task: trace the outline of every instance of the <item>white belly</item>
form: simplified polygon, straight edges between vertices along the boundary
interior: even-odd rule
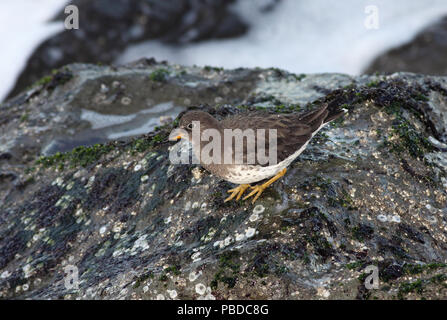
[[[318,128],[312,135],[311,139],[310,139],[299,149],[293,154],[288,157],[279,163],[275,165],[263,167],[264,166],[248,165],[241,165],[234,168],[230,172],[230,176],[226,178],[229,181],[236,184],[249,184],[263,180],[272,177],[276,175],[282,170],[290,165],[305,149],[310,141],[318,131],[319,131],[328,123],[325,123]]]

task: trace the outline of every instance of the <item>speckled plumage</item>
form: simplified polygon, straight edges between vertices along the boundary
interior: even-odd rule
[[[238,184],[248,184],[260,181],[274,176],[287,167],[300,155],[314,135],[326,124],[343,114],[343,110],[337,108],[336,110],[330,110],[326,104],[319,108],[303,114],[268,114],[264,113],[246,114],[241,114],[228,117],[220,121],[217,120],[207,113],[202,111],[191,111],[185,114],[180,121],[180,128],[189,131],[188,126],[194,121],[200,121],[200,131],[212,128],[219,130],[223,139],[223,129],[239,129],[243,130],[250,129],[266,129],[266,136],[262,143],[265,143],[266,155],[268,155],[268,129],[276,129],[277,135],[277,163],[259,164],[257,157],[253,158],[257,161],[253,164],[247,164],[248,152],[245,143],[243,150],[243,164],[234,164],[234,142],[232,151],[233,164],[213,163],[208,164],[201,162],[202,166],[212,173],[230,182]],[[196,153],[198,143],[189,138],[193,145],[193,149],[200,160],[200,155]],[[200,141],[201,148],[209,142],[207,141]],[[255,143],[257,152],[258,141],[256,137]],[[224,150],[222,142],[222,155]]]

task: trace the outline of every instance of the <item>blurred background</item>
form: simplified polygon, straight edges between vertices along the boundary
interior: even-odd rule
[[[144,57],[152,57],[174,63],[203,66],[208,65],[227,68],[248,67],[275,67],[298,73],[340,72],[355,75],[365,73],[405,71],[444,75],[447,71],[447,0],[347,0],[341,1],[319,0],[148,0],[0,0],[0,39],[2,46],[0,53],[0,101],[15,95],[54,69],[73,62],[84,62],[108,64],[122,64]],[[64,8],[70,4],[77,5],[80,14],[78,30],[64,30],[65,17]]]

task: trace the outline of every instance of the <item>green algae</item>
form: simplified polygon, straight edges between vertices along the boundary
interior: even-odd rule
[[[159,135],[155,135],[153,139],[141,138],[137,139],[132,143],[131,147],[132,153],[136,152],[141,153],[153,148],[156,144],[162,142],[163,138]]]
[[[240,257],[240,253],[237,251],[231,251],[221,254],[219,257],[218,271],[216,273],[213,280],[211,282],[210,286],[213,290],[217,289],[219,282],[226,284],[228,288],[233,288],[236,283],[240,268],[240,264],[236,260]]]
[[[69,81],[73,78],[73,74],[69,70],[68,68],[64,68],[62,69],[53,69],[51,74],[43,77],[37,81],[31,87],[42,86],[46,87],[49,90],[53,90],[56,86],[62,85]]]
[[[152,81],[157,82],[164,82],[166,81],[169,74],[169,72],[167,69],[163,68],[160,68],[154,71],[149,75],[149,79]]]
[[[68,163],[72,168],[79,166],[85,167],[90,164],[97,161],[104,155],[110,152],[114,148],[113,145],[107,144],[96,144],[92,146],[81,146],[74,148],[71,152],[63,153],[59,152],[53,155],[49,156],[43,156],[39,158],[36,162],[37,165],[41,165],[46,168],[54,166],[58,166],[59,169],[63,169],[65,164]]]
[[[346,268],[350,270],[354,270],[359,268],[360,267],[364,265],[364,262],[360,261],[355,262],[346,264]]]
[[[429,98],[425,95],[421,93],[417,92],[419,93],[414,94],[413,96],[416,100],[421,101],[429,101]]]
[[[412,282],[408,282],[400,284],[398,293],[397,295],[398,299],[403,299],[405,294],[406,295],[415,292],[420,295],[422,295],[424,290],[423,285],[423,281],[420,279],[415,280],[417,281]]]
[[[302,81],[306,76],[306,74],[302,74],[296,75],[297,74],[292,74],[293,78],[294,77],[296,81]]]
[[[160,275],[159,280],[160,281],[165,282],[169,279],[168,278],[167,274],[164,273]]]
[[[154,278],[154,274],[152,272],[148,272],[148,273],[142,275],[136,278],[135,283],[133,286],[134,289],[136,289],[140,287],[142,283],[149,279],[153,279]]]
[[[286,105],[283,104],[279,105],[275,105],[273,109],[274,112],[279,113],[294,113],[302,111],[302,109],[300,105],[298,104],[292,104]]]
[[[434,150],[433,146],[429,143],[428,139],[421,134],[408,120],[403,117],[402,107],[400,103],[393,103],[384,110],[389,114],[392,115],[396,118],[392,123],[392,132],[399,137],[399,144],[390,140],[391,136],[385,137],[383,145],[389,148],[393,152],[395,152],[400,155],[406,151],[414,158],[423,158],[424,154],[428,152],[432,152]]]
[[[204,68],[204,70],[208,72],[213,71],[219,72],[224,70],[223,68],[219,67],[215,67],[206,65]]]
[[[355,205],[354,201],[350,195],[349,193],[344,190],[342,190],[341,195],[340,197],[330,196],[328,196],[328,202],[330,206],[335,207],[339,205],[349,210],[354,210],[358,209]]]
[[[367,84],[366,86],[369,88],[377,87],[379,85],[380,81],[376,80],[377,81],[372,81]]]
[[[177,276],[181,274],[180,269],[181,268],[180,265],[173,265],[171,266],[170,266],[164,270],[167,273],[172,273],[172,274]]]
[[[347,109],[352,110],[356,105],[371,101],[378,107],[384,110],[387,114],[392,115],[394,119],[391,124],[392,131],[392,135],[384,137],[381,147],[385,147],[402,157],[404,152],[408,152],[412,157],[422,159],[427,152],[433,151],[433,147],[423,133],[419,132],[416,128],[404,115],[404,110],[407,110],[418,119],[424,123],[427,123],[421,111],[421,104],[425,104],[428,99],[424,90],[417,86],[412,86],[397,82],[372,81],[363,87],[348,86],[343,89],[335,90],[325,97],[322,102],[332,103],[336,101],[343,107]],[[399,137],[398,141],[390,141],[393,135]]]
[[[333,254],[334,250],[332,246],[327,240],[324,236],[319,235],[315,233],[313,233],[313,234],[309,236],[305,236],[305,238],[309,244],[310,243],[314,248],[315,252],[319,254],[325,260]]]
[[[29,117],[29,114],[25,112],[20,118],[20,122],[24,122],[28,121]]]
[[[158,280],[162,282],[167,282],[169,279],[168,275],[171,274],[177,276],[178,276],[181,274],[179,265],[172,265],[174,266],[170,266],[163,270],[163,271],[160,275]]]
[[[43,86],[49,83],[50,83],[53,78],[53,75],[45,75],[47,76],[43,76],[42,78],[35,82],[33,86],[41,86],[41,85]]]
[[[428,264],[405,264],[403,267],[403,273],[409,275],[415,275],[420,274],[427,271],[432,271],[443,268],[447,268],[447,264],[443,263],[430,263]]]
[[[144,137],[133,139],[124,146],[120,146],[118,142],[107,143],[103,144],[96,144],[92,146],[79,146],[66,153],[58,152],[53,155],[47,156],[42,156],[35,161],[35,165],[41,165],[45,168],[56,167],[62,171],[68,163],[71,169],[79,166],[86,167],[98,161],[105,155],[116,149],[121,150],[130,150],[132,154],[139,153],[143,153],[153,148],[162,143],[167,139],[164,134],[156,134],[149,137]],[[159,127],[159,130],[167,130],[169,126]]]
[[[241,110],[248,111],[262,111],[278,113],[296,113],[302,111],[302,107],[298,104],[275,104],[271,107],[258,106],[246,105],[240,105],[236,106],[236,108]]]

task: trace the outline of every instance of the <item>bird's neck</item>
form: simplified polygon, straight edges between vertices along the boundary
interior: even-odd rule
[[[194,154],[198,159],[202,159],[202,156],[206,156],[209,155],[209,150],[214,150],[211,151],[211,155],[218,150],[219,148],[222,154],[224,143],[223,145],[224,137],[224,131],[222,127],[218,121],[212,125],[201,125],[200,132],[193,132],[191,141]]]

